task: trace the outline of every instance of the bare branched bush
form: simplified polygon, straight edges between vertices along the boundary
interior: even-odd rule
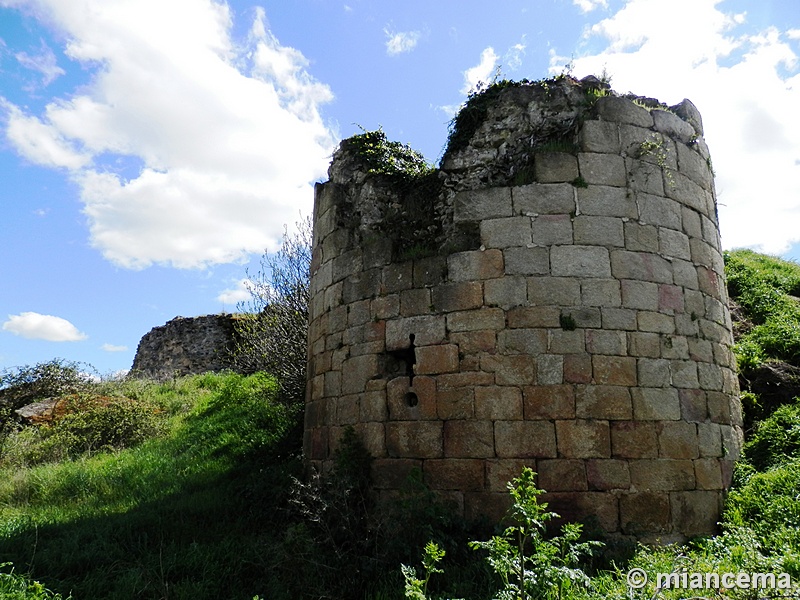
[[[237,306],[242,316],[236,322],[236,344],[233,361],[236,370],[245,373],[265,371],[279,378],[279,398],[286,404],[298,404],[303,402],[305,393],[309,292],[309,272],[311,256],[312,230],[312,218],[308,217],[298,223],[295,233],[285,232],[282,245],[276,253],[262,255],[260,271],[254,276],[248,275],[246,285],[252,299]]]

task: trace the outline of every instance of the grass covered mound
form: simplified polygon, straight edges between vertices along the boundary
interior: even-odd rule
[[[122,449],[91,443],[115,428],[104,403],[77,415],[48,425],[24,428],[7,436],[0,459],[0,563],[9,561],[60,593],[82,599],[125,598],[248,598],[268,588],[270,555],[264,549],[274,542],[273,532],[281,528],[280,506],[284,505],[291,475],[300,473],[294,456],[297,416],[289,408],[274,401],[276,387],[274,379],[263,374],[248,376],[207,374],[164,384],[134,380],[106,387],[103,395],[119,398],[134,420],[147,426],[149,437],[123,445]],[[83,438],[85,452],[53,453],[54,439],[77,448]]]

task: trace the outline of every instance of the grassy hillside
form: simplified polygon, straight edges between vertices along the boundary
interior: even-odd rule
[[[108,386],[85,398],[81,419],[66,417],[50,425],[22,430],[6,440],[0,460],[0,563],[9,561],[65,595],[71,592],[75,598],[250,598],[267,588],[269,556],[264,553],[282,519],[279,511],[289,487],[289,476],[299,473],[292,427],[298,421],[289,409],[274,402],[275,382],[267,376],[205,375],[162,385],[138,381]],[[99,449],[90,442],[109,427],[107,404],[91,407],[93,399],[104,397],[124,398],[133,420],[143,423],[155,436],[121,449]],[[53,440],[74,448],[69,454],[53,448]],[[83,444],[89,451],[75,452]]]
[[[408,598],[496,598],[505,581],[486,561],[487,549],[500,548],[490,559],[500,566],[512,550],[485,541],[471,549],[468,540],[488,540],[493,530],[456,521],[445,507],[436,505],[420,480],[410,480],[396,507],[387,512],[372,512],[368,490],[369,458],[351,437],[338,452],[336,470],[324,478],[302,483],[301,437],[302,409],[278,402],[276,381],[266,375],[208,374],[159,383],[138,380],[73,386],[59,384],[62,399],[54,416],[22,429],[0,424],[0,599],[140,599],[364,598],[386,600],[404,597],[400,563],[418,566],[424,545],[431,539],[447,552],[426,584],[410,590]],[[787,572],[800,583],[800,310],[800,266],[747,251],[726,252],[747,425],[745,450],[726,504],[721,535],[682,546],[653,549],[620,546],[610,542],[591,559],[582,559],[556,573],[561,586],[541,584],[538,598],[655,598],[654,584],[632,593],[625,576],[633,566],[655,572]],[[560,566],[557,550],[543,543],[525,547],[531,569]],[[48,366],[24,381],[26,394],[50,395],[32,383],[54,375]],[[658,598],[712,595],[712,590],[660,590]],[[748,591],[726,590],[724,597],[757,597]]]

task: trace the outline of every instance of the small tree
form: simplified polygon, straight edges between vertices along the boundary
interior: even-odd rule
[[[265,371],[277,377],[280,385],[279,398],[286,404],[303,403],[305,394],[309,292],[309,275],[313,226],[309,216],[297,223],[297,231],[290,235],[286,230],[280,250],[273,254],[265,253],[262,257],[259,272],[254,276],[248,275],[246,286],[251,296],[250,300],[239,305],[239,310],[244,313],[236,322],[236,346],[234,350],[234,366],[240,371],[246,373]]]

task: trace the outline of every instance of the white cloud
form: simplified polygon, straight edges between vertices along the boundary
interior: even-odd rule
[[[488,83],[494,74],[498,63],[499,58],[492,47],[488,47],[482,51],[479,64],[464,71],[464,85],[461,90],[462,94],[466,94],[478,88],[479,83]]]
[[[608,6],[607,0],[573,0],[573,5],[578,6],[582,13],[587,13],[601,7],[606,9]]]
[[[576,77],[601,73],[607,67],[615,89],[656,97],[671,105],[688,96],[700,109],[715,171],[723,245],[727,248],[747,246],[771,253],[785,252],[791,244],[800,240],[800,118],[796,109],[800,104],[800,78],[797,54],[785,40],[789,36],[774,27],[755,31],[744,13],[735,14],[718,8],[719,0],[675,0],[666,11],[661,0],[630,0],[619,12],[592,25],[587,36],[606,42],[605,50],[573,59]],[[553,57],[550,69],[557,74],[564,58]]]
[[[24,115],[19,108],[0,97],[0,109],[6,110],[6,134],[7,138],[22,156],[34,163],[49,167],[75,170],[86,166],[91,162],[91,158],[87,153],[78,151],[70,141],[56,129],[37,118]]]
[[[510,48],[509,49],[504,56],[504,66],[513,71],[518,69],[521,67],[526,51],[525,36],[523,36],[523,40]]]
[[[402,32],[394,33],[387,28],[383,30],[387,37],[386,46],[387,53],[391,56],[409,52],[415,48],[421,36],[419,31]]]
[[[102,350],[108,352],[124,352],[128,351],[128,347],[123,345],[115,345],[107,343],[104,343],[101,347]]]
[[[46,87],[48,85],[58,77],[65,74],[65,71],[57,65],[56,57],[50,48],[46,44],[42,43],[41,53],[36,55],[30,55],[25,52],[19,52],[15,54],[15,57],[20,64],[29,69],[37,71],[43,75],[42,86]]]
[[[34,312],[24,312],[18,315],[9,315],[8,320],[2,324],[2,329],[24,338],[58,342],[86,340],[88,336],[77,329],[72,323],[62,318],[50,315],[45,315]]]
[[[296,49],[281,45],[267,28],[264,10],[256,8],[247,40],[232,39],[232,18],[228,6],[208,0],[70,0],[22,0],[21,6],[35,5],[44,22],[56,26],[67,43],[65,54],[93,71],[91,81],[66,98],[53,98],[41,114],[29,114],[5,100],[0,108],[7,116],[6,136],[21,155],[43,166],[67,168],[78,185],[89,225],[91,242],[109,261],[127,268],[143,268],[156,263],[189,269],[244,259],[248,254],[278,247],[286,223],[295,222],[298,210],[310,212],[313,199],[313,182],[324,177],[335,139],[321,118],[319,107],[333,98],[329,88],[309,76],[307,59]],[[115,173],[114,159],[121,155],[142,162],[141,171],[130,180]]]
[[[246,302],[252,298],[248,279],[242,279],[236,282],[233,288],[224,290],[217,296],[217,300],[222,303],[228,305],[236,305],[242,302]]]

